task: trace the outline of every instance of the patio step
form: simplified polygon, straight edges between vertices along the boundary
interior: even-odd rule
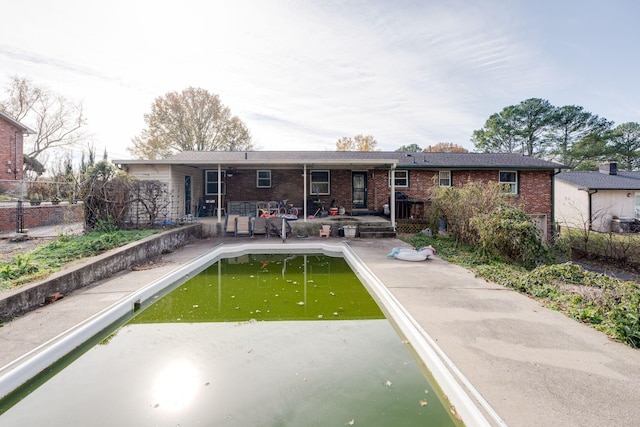
[[[396,238],[396,233],[392,226],[376,225],[360,225],[358,229],[358,233],[360,238]]]

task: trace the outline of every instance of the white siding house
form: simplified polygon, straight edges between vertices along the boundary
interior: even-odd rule
[[[555,215],[557,224],[575,228],[582,228],[589,227],[593,230],[602,232],[617,231],[616,221],[640,218],[640,172],[617,171],[617,163],[607,163],[601,167],[599,172],[563,172],[557,175],[555,181]]]

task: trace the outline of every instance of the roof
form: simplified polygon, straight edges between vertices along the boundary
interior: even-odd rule
[[[389,166],[394,165],[398,168],[445,169],[531,169],[554,170],[563,167],[563,165],[536,158],[516,154],[474,153],[428,153],[420,152],[416,153],[371,151],[238,151],[234,152],[224,151],[209,151],[199,152],[192,151],[179,153],[167,159],[155,160],[113,160],[115,164],[220,164],[237,166],[244,165],[289,165],[293,164],[322,165],[356,165]]]
[[[4,114],[1,110],[0,113],[0,118],[1,118],[8,122],[15,127],[21,130],[25,133],[31,134],[35,134],[36,132],[21,123],[5,113]]]
[[[556,178],[571,184],[583,190],[640,190],[640,171],[618,171],[616,176],[600,172],[563,172],[556,175]]]

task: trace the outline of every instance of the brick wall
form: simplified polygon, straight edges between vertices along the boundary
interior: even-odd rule
[[[302,169],[291,169],[287,170],[272,170],[272,189],[256,189],[256,170],[242,170],[227,179],[227,200],[238,201],[262,201],[287,199],[296,206],[302,207],[303,184]],[[515,195],[515,200],[522,201],[525,211],[532,215],[546,215],[547,230],[551,230],[551,208],[552,204],[551,195],[552,171],[519,171],[519,194]],[[396,187],[396,191],[404,192],[409,198],[428,201],[438,184],[438,172],[431,170],[409,170],[409,187]],[[382,212],[384,204],[388,203],[390,195],[390,188],[388,184],[388,170],[368,170],[367,175],[368,186],[367,193],[367,209],[373,212]],[[352,171],[332,169],[331,174],[331,195],[319,197],[325,201],[327,208],[334,199],[336,206],[344,206],[347,210],[351,209],[352,184],[351,179]],[[460,188],[470,182],[479,182],[484,183],[499,182],[499,170],[452,170],[453,186]],[[315,198],[306,193],[309,199]]]
[[[22,179],[23,149],[22,139],[23,139],[21,131],[0,117],[0,179]],[[18,151],[16,154],[16,145],[15,140],[17,136],[18,140]]]
[[[24,202],[24,208],[23,225],[26,229],[42,226],[47,226],[67,224],[73,222],[80,222],[84,220],[84,214],[83,205],[79,204],[70,205],[65,203],[58,205],[50,205],[30,206],[28,202]],[[17,208],[0,208],[0,232],[10,232],[16,230],[17,220]]]

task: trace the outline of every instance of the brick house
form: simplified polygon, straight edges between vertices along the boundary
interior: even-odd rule
[[[23,139],[26,134],[34,134],[35,132],[6,114],[0,111],[0,180],[21,180],[23,167]]]
[[[512,154],[460,153],[346,152],[338,151],[270,151],[224,152],[206,152],[183,152],[166,159],[156,160],[113,160],[119,167],[139,179],[159,180],[166,183],[172,195],[171,208],[172,216],[195,215],[217,215],[219,220],[227,212],[255,215],[257,201],[285,200],[300,209],[300,214],[305,220],[322,206],[341,208],[349,215],[377,214],[384,213],[389,215],[393,225],[396,219],[421,216],[435,186],[449,186],[460,187],[469,182],[499,182],[505,184],[516,197],[524,199],[526,212],[535,219],[546,237],[552,229],[553,217],[553,191],[554,175],[562,165],[535,158]]]

